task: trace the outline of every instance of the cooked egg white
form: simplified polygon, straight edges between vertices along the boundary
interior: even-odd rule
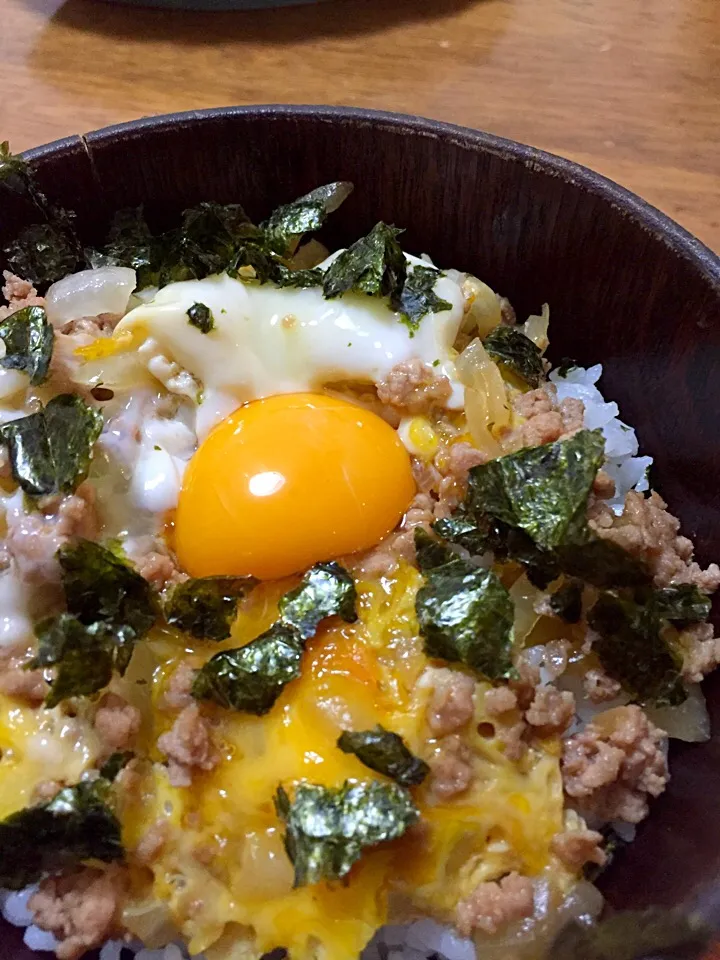
[[[397,364],[418,356],[455,382],[453,345],[463,318],[463,294],[457,282],[442,276],[435,285],[436,294],[451,304],[451,309],[425,315],[414,335],[382,299],[352,292],[334,300],[323,299],[321,288],[296,289],[246,283],[223,274],[202,279],[170,284],[159,290],[152,300],[131,309],[115,330],[116,343],[130,339],[136,345],[138,333],[154,341],[160,354],[189,373],[205,388],[233,396],[238,403],[273,395],[306,391],[337,381],[378,382]],[[189,322],[187,311],[198,302],[211,309],[215,327],[206,334]],[[462,404],[462,388],[457,388],[452,403],[459,408]],[[422,263],[415,258],[409,258],[412,264]]]
[[[124,841],[131,851],[158,819],[167,825],[167,840],[153,868],[151,891],[139,873],[133,891],[137,904],[152,899],[163,904],[193,953],[203,952],[214,960],[243,955],[256,956],[281,944],[296,958],[355,960],[377,927],[388,921],[387,896],[409,897],[416,910],[451,920],[457,900],[469,894],[479,882],[498,878],[514,868],[536,877],[551,869],[554,889],[565,890],[573,878],[551,858],[550,839],[564,824],[558,741],[554,738],[516,763],[505,758],[500,742],[476,731],[490,719],[483,711],[485,684],[478,685],[475,721],[466,732],[476,774],[472,787],[452,800],[440,803],[426,784],[413,791],[425,824],[420,832],[364,852],[347,883],[324,883],[292,889],[292,874],[272,800],[279,781],[288,786],[303,779],[336,787],[348,778],[365,779],[372,775],[355,756],[338,751],[335,740],[343,729],[368,729],[378,722],[402,735],[412,750],[427,755],[425,717],[431,686],[414,611],[414,598],[422,577],[416,569],[404,565],[392,582],[359,584],[358,624],[324,627],[308,645],[301,678],[289,685],[265,718],[219,710],[214,716],[222,762],[208,774],[195,773],[191,791],[171,787],[161,766],[148,767],[137,801],[126,806],[122,816]],[[247,642],[274,621],[277,598],[289,587],[288,581],[260,586],[238,617],[231,637],[197,658]],[[170,636],[147,643],[158,665],[153,672],[153,700],[157,704],[177,660]],[[173,719],[155,712],[156,729],[147,746],[152,753],[154,737]]]

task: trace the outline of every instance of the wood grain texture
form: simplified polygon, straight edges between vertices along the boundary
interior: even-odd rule
[[[407,228],[407,248],[476,272],[512,299],[522,315],[546,299],[553,304],[553,357],[569,355],[587,363],[602,359],[605,365],[604,388],[642,435],[644,449],[656,458],[656,482],[697,543],[701,562],[720,555],[720,452],[717,445],[716,411],[720,405],[720,382],[714,372],[720,349],[720,261],[667,220],[601,178],[539,152],[468,131],[399,117],[283,109],[194,114],[107,131],[36,152],[33,158],[40,184],[54,199],[77,208],[79,227],[88,241],[98,236],[108,213],[120,205],[143,203],[156,224],[172,220],[183,207],[203,199],[242,199],[253,217],[321,182],[351,178],[359,188],[335,216],[330,242],[345,243],[382,216]],[[673,746],[673,779],[629,852],[621,855],[600,881],[611,905],[639,908],[651,903],[676,904],[714,883],[720,873],[720,833],[717,829],[717,797],[720,792],[720,675],[707,685],[714,732],[710,744]],[[26,223],[27,212],[19,202],[2,204],[0,248]],[[19,933],[0,928],[0,959],[29,960],[19,946]],[[385,174],[368,179],[376,168]]]
[[[347,104],[419,114],[485,129],[579,160],[626,185],[670,214],[714,249],[720,249],[720,11],[717,0],[341,0],[282,10],[214,14],[144,10],[85,0],[2,0],[0,43],[0,134],[19,149],[137,116],[226,104],[276,102]]]

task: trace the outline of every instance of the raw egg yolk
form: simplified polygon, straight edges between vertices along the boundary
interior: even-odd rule
[[[279,395],[245,404],[215,428],[197,450],[187,468],[176,513],[175,544],[180,563],[192,576],[229,575],[275,579],[310,568],[314,563],[372,547],[397,525],[416,491],[409,456],[395,431],[377,415],[349,402],[320,394]]]

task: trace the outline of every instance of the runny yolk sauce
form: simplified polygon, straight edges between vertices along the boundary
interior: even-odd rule
[[[421,579],[417,570],[405,565],[391,582],[359,585],[357,625],[331,621],[307,644],[301,678],[289,684],[271,711],[262,718],[206,706],[222,759],[212,772],[194,772],[192,788],[171,787],[163,767],[146,765],[137,801],[127,804],[122,813],[125,846],[132,851],[155,822],[167,821],[164,847],[151,867],[134,871],[136,903],[152,898],[166,904],[174,925],[188,939],[191,953],[207,951],[218,938],[251,941],[257,954],[284,945],[294,958],[310,957],[312,944],[320,941],[332,960],[354,960],[377,927],[387,920],[389,894],[409,895],[418,908],[451,919],[454,905],[484,879],[493,879],[514,868],[536,875],[548,868],[550,839],[563,825],[563,800],[557,745],[551,741],[516,764],[505,757],[498,743],[475,729],[482,721],[483,684],[478,688],[476,717],[465,738],[474,755],[475,779],[467,791],[444,803],[433,796],[431,778],[412,791],[423,819],[401,839],[366,851],[344,881],[293,888],[293,871],[283,846],[283,830],[272,801],[279,784],[290,790],[300,780],[336,787],[348,779],[383,779],[335,744],[343,729],[365,730],[378,723],[402,735],[412,751],[428,758],[426,711],[430,689],[423,676],[429,664],[417,634],[413,600]],[[245,601],[231,638],[207,650],[206,658],[221,649],[243,645],[268,627],[277,616],[276,600],[290,587],[287,582],[262,585]],[[171,725],[174,716],[160,710],[162,692],[179,658],[169,635],[149,641],[158,661],[152,677],[153,720],[146,745],[152,756],[157,736]]]

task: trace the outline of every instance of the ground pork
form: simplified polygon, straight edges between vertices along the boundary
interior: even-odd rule
[[[573,799],[582,813],[597,817],[604,821],[618,819],[633,823],[639,822],[648,814],[648,796],[657,797],[664,789],[669,776],[663,745],[665,734],[650,722],[640,706],[630,705],[610,710],[596,716],[583,731],[567,739],[564,745],[562,761],[563,782],[566,794]]]
[[[612,678],[601,668],[593,668],[587,671],[583,679],[583,685],[586,696],[594,703],[599,703],[615,699],[620,693],[622,688],[620,683]]]
[[[555,639],[549,641],[544,645],[542,666],[547,675],[549,680],[554,681],[566,671],[568,665],[570,652],[570,645],[568,641],[563,639]]]
[[[168,820],[162,819],[156,821],[148,828],[141,838],[135,850],[135,858],[141,863],[149,866],[157,860],[166,844],[168,838],[169,828]]]
[[[533,885],[529,878],[521,876],[515,871],[498,881],[480,883],[470,896],[458,903],[456,909],[456,926],[460,935],[468,937],[474,929],[492,935],[511,923],[522,919],[532,914],[534,907]]]
[[[437,736],[444,736],[460,729],[470,721],[474,714],[473,696],[476,682],[469,676],[458,671],[444,668],[430,670],[432,692],[428,703],[426,715],[428,725],[432,733]]]
[[[506,686],[502,686],[486,691],[484,699],[485,709],[488,715],[493,718],[492,729],[488,732],[499,741],[506,756],[513,761],[521,759],[527,749],[527,744],[524,738],[527,728],[516,691]]]
[[[170,710],[181,710],[194,702],[191,693],[192,686],[196,671],[188,661],[182,661],[171,675],[162,697],[162,708]]]
[[[113,866],[105,869],[83,867],[68,873],[47,878],[41,882],[38,890],[30,899],[28,905],[37,926],[54,934],[59,942],[56,952],[59,960],[72,960],[99,946],[115,931],[126,888],[126,878],[121,868]]]
[[[99,528],[96,506],[95,489],[86,481],[78,487],[74,494],[41,498],[37,502],[38,510],[13,509],[7,512],[7,532],[6,545],[23,579],[30,583],[45,585],[59,580],[60,570],[56,557],[57,550],[73,537],[96,538]]]
[[[126,751],[133,747],[136,738],[141,726],[141,715],[140,710],[121,697],[113,693],[106,693],[100,701],[93,720],[94,726],[103,746],[103,753],[107,756],[117,751]]]
[[[419,526],[429,531],[433,518],[434,501],[429,495],[418,493],[412,501],[398,530],[387,537],[368,553],[349,556],[343,561],[351,570],[359,575],[370,577],[389,576],[397,571],[401,559],[413,564],[416,559],[414,540],[414,529]]]
[[[590,525],[600,537],[614,542],[632,555],[646,562],[652,574],[656,585],[662,587],[672,584],[689,583],[695,584],[702,592],[713,593],[720,584],[720,567],[713,563],[704,571],[693,559],[693,544],[688,538],[679,535],[680,521],[668,512],[666,503],[655,491],[647,498],[635,491],[629,491],[626,497],[623,514],[618,518],[607,505],[597,502],[593,503],[589,516]]]
[[[500,306],[502,324],[506,326],[515,326],[517,321],[516,313],[509,299],[499,295],[497,296]]]
[[[526,751],[528,739],[532,736],[543,738],[564,733],[575,715],[575,701],[572,693],[558,690],[550,685],[537,684],[533,686],[521,680],[510,686],[501,686],[485,692],[485,710],[493,720],[493,734],[501,743],[506,756],[512,760],[520,759]]]
[[[33,789],[32,796],[33,802],[38,803],[44,803],[53,799],[56,795],[65,785],[59,781],[53,780],[47,780],[37,783]]]
[[[402,362],[393,367],[385,378],[376,384],[378,397],[382,403],[399,408],[412,415],[424,413],[434,407],[444,407],[451,395],[452,389],[449,379],[443,375],[438,375],[432,367],[418,358]]]
[[[486,691],[484,698],[486,712],[492,717],[499,717],[506,713],[517,708],[518,702],[515,692],[506,686],[500,686]]]
[[[174,586],[186,580],[189,576],[182,572],[173,558],[162,543],[152,536],[141,536],[128,539],[124,545],[125,551],[128,558],[135,566],[140,574],[158,590]]]
[[[486,691],[485,696],[485,708],[488,715],[493,718],[494,722],[492,726],[491,734],[498,739],[506,756],[513,761],[521,759],[528,747],[524,737],[527,728],[518,699],[517,693],[509,687],[502,686]]]
[[[11,656],[0,660],[0,693],[28,703],[33,706],[37,706],[44,700],[49,688],[44,678],[42,670],[28,670],[24,668],[27,661],[27,657]]]
[[[573,694],[568,691],[560,691],[549,685],[536,687],[533,699],[525,714],[525,719],[528,724],[535,728],[535,733],[542,738],[563,733],[570,724],[575,714],[575,700]]]
[[[595,496],[600,499],[611,499],[615,494],[616,487],[614,479],[605,471],[601,469],[596,475],[593,485],[592,491]]]
[[[523,418],[523,423],[507,433],[503,439],[503,446],[510,450],[541,445],[571,436],[583,427],[584,417],[584,405],[581,401],[571,398],[566,399],[558,404],[555,389],[550,383],[541,387],[515,396],[512,401],[512,407],[516,416]]]
[[[219,758],[213,744],[209,724],[201,714],[198,703],[192,703],[182,710],[170,731],[162,735],[158,740],[158,748],[168,759],[168,777],[172,786],[183,787],[190,786],[192,781],[192,770],[197,769],[207,771],[211,770],[217,765]]]
[[[551,842],[551,851],[571,870],[576,873],[587,863],[593,863],[601,867],[605,865],[608,856],[602,848],[603,837],[598,831],[586,829],[568,830],[555,834]]]
[[[488,462],[489,456],[468,443],[460,441],[452,444],[443,454],[441,462],[443,469],[439,471],[443,474],[437,487],[438,497],[438,502],[434,509],[435,518],[444,518],[450,515],[464,499],[467,491],[468,474],[471,468]],[[436,456],[436,463],[440,459]]]
[[[44,306],[44,298],[39,296],[34,286],[28,281],[22,279],[8,271],[3,271],[4,284],[2,288],[2,295],[8,302],[9,306],[0,306],[0,321],[13,313],[28,306]]]
[[[65,335],[76,335],[81,334],[92,339],[96,339],[100,336],[109,336],[121,318],[121,314],[103,313],[93,317],[83,317],[67,321],[61,328],[60,332]]]
[[[700,682],[704,676],[714,670],[720,663],[720,638],[714,636],[714,632],[712,624],[704,622],[692,625],[682,630],[679,636],[680,643],[683,653],[683,666],[682,670],[683,678],[690,682]]]
[[[414,528],[421,525],[428,531],[433,520],[447,517],[465,497],[468,473],[471,468],[487,461],[486,455],[464,442],[457,442],[439,452],[433,464],[414,458],[413,463],[413,472],[418,490],[399,528],[369,552],[357,558],[348,558],[347,563],[364,576],[387,576],[394,573],[403,559],[410,563],[415,563]]]
[[[471,783],[473,777],[472,760],[472,754],[469,748],[456,733],[440,739],[432,756],[428,761],[431,769],[431,776],[430,787],[434,796],[441,801],[447,800],[467,790]]]
[[[436,496],[443,478],[441,472],[432,461],[426,461],[416,457],[412,457],[412,470],[418,492],[422,494],[426,494]]]

